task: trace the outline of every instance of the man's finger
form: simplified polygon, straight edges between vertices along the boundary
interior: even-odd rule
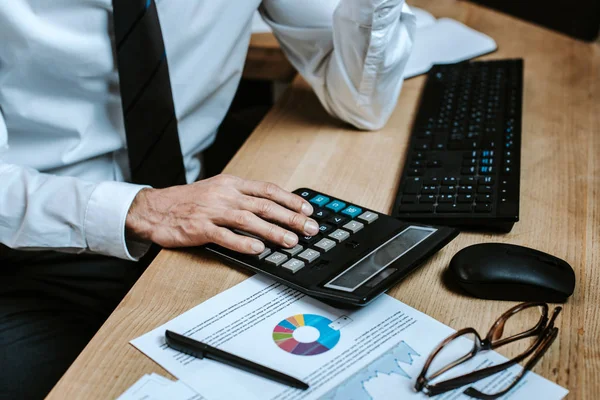
[[[251,212],[246,210],[239,211],[226,211],[217,221],[218,224],[237,229],[257,236],[275,244],[288,248],[294,247],[298,242],[298,236],[294,233],[260,218]]]
[[[214,226],[206,231],[206,235],[208,240],[216,244],[234,251],[246,254],[259,254],[263,252],[266,246],[259,240],[250,237],[237,234],[226,228]]]
[[[292,211],[272,201],[267,199],[244,195],[239,206],[243,209],[250,211],[262,218],[290,228],[307,236],[314,236],[320,231],[317,222],[307,217],[303,214]]]
[[[313,207],[307,201],[300,197],[281,188],[275,184],[266,182],[245,180],[241,183],[240,191],[247,195],[271,200],[289,209],[308,216],[312,215],[313,211]]]

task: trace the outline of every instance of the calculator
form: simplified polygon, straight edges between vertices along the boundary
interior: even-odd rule
[[[246,255],[210,243],[204,248],[229,262],[268,276],[275,280],[306,294],[334,305],[347,306],[363,306],[386,291],[413,271],[430,256],[439,250],[458,235],[458,230],[454,228],[404,222],[345,200],[306,188],[293,191],[313,204],[314,212],[311,217],[319,223],[320,233],[314,236],[300,236],[297,246],[288,249],[267,242],[264,253],[257,255]]]

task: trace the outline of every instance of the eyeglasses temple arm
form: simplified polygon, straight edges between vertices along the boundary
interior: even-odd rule
[[[537,363],[542,357],[557,337],[558,328],[553,328],[550,333],[546,338],[546,339],[534,354],[532,358],[525,365],[520,373],[508,387],[502,391],[491,395],[483,393],[472,387],[467,388],[464,392],[465,395],[479,399],[486,400],[492,400],[502,396],[507,393],[515,387],[525,375],[529,371],[534,368]]]

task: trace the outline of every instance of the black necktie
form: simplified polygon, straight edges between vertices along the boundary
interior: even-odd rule
[[[131,174],[133,183],[146,184],[159,188],[185,183],[185,171],[179,138],[165,49],[156,6],[153,0],[113,0],[114,22],[119,78]]]

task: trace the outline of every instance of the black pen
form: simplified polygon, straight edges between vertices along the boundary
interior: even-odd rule
[[[167,345],[172,348],[178,351],[195,357],[201,359],[206,358],[220,362],[257,375],[300,389],[305,390],[309,388],[308,384],[290,376],[224,351],[206,344],[168,330],[166,330],[165,335]]]

